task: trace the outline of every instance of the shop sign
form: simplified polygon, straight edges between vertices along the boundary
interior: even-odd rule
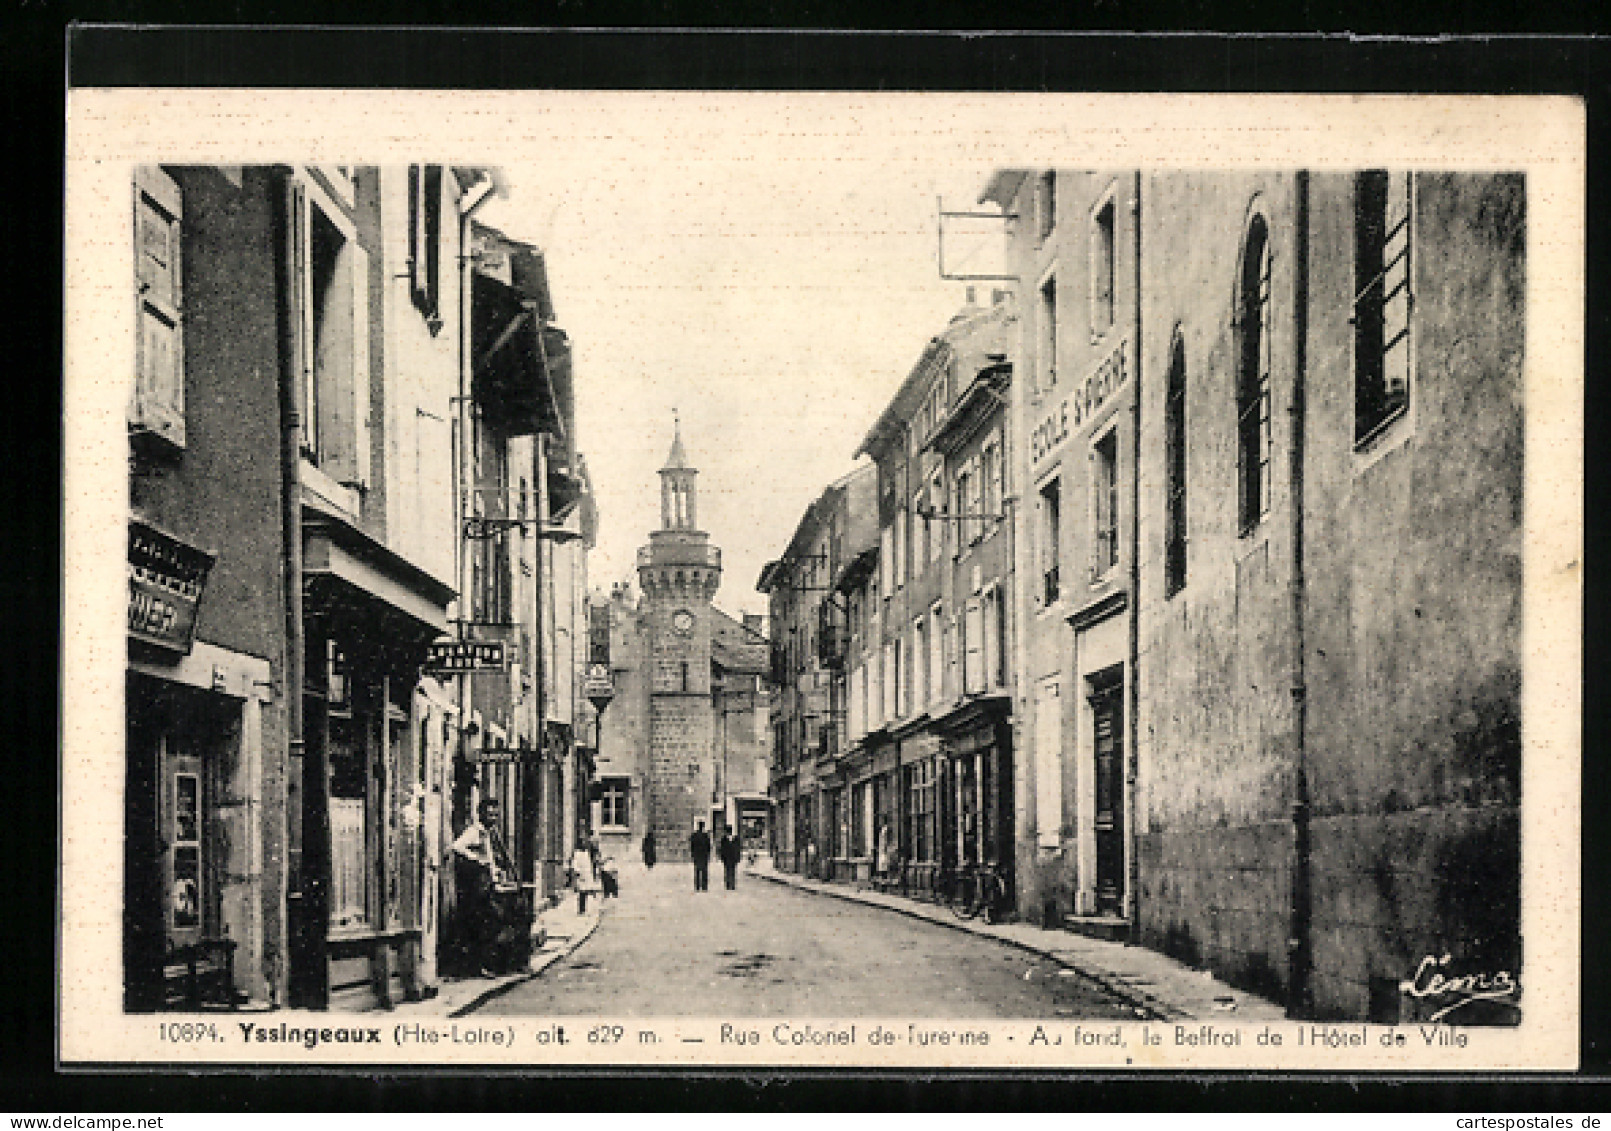
[[[614,697],[615,691],[612,671],[607,664],[596,662],[589,665],[584,682],[584,695],[601,712]]]
[[[1111,353],[1040,420],[1030,433],[1031,465],[1038,465],[1100,409],[1114,393],[1124,386],[1128,378],[1127,341],[1120,341]]]
[[[215,557],[143,523],[130,522],[127,566],[129,581],[128,633],[131,638],[186,654],[192,650],[198,605]]]
[[[523,752],[520,748],[512,746],[484,746],[470,746],[465,753],[465,761],[471,764],[515,763],[523,760]]]
[[[507,667],[505,645],[502,641],[450,641],[436,641],[430,645],[423,667],[424,671],[431,674],[503,670]]]

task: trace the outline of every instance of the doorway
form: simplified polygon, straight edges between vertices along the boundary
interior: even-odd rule
[[[1095,799],[1093,822],[1095,845],[1095,893],[1098,914],[1122,915],[1125,891],[1124,828],[1124,756],[1122,667],[1116,666],[1090,677],[1091,693],[1088,699],[1092,713]]]

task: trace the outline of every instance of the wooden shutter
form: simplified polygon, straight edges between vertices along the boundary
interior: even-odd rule
[[[369,263],[367,253],[354,241],[348,244],[351,288],[351,335],[352,347],[351,376],[353,407],[353,440],[351,485],[367,489],[371,480],[371,419],[369,324]]]
[[[964,675],[965,691],[971,694],[984,690],[984,656],[983,643],[984,639],[983,608],[981,599],[976,596],[969,599],[966,604],[963,625]]]
[[[129,415],[131,426],[181,447],[185,444],[182,276],[182,197],[177,183],[157,168],[137,168],[134,179],[135,278],[137,303],[135,388]]]
[[[287,218],[292,260],[290,293],[287,297],[291,310],[291,322],[294,329],[293,349],[298,377],[302,453],[317,461],[319,408],[314,363],[314,324],[310,259],[309,204],[305,183],[292,179],[287,190]]]

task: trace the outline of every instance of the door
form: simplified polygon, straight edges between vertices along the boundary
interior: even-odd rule
[[[1122,914],[1124,898],[1124,858],[1123,837],[1124,791],[1123,778],[1122,681],[1115,681],[1097,690],[1090,699],[1092,709],[1095,765],[1095,809],[1094,813],[1096,902],[1099,914]]]

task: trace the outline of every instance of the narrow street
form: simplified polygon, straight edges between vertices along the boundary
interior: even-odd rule
[[[1135,1019],[1135,1011],[1052,961],[962,932],[740,875],[736,891],[724,891],[718,864],[708,893],[694,893],[690,864],[661,864],[651,871],[630,863],[623,868],[621,899],[607,901],[598,931],[565,961],[481,1007],[477,1014],[513,1015],[714,1016],[890,1016],[964,1018],[1054,1018]]]

